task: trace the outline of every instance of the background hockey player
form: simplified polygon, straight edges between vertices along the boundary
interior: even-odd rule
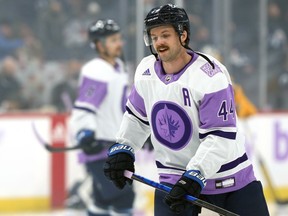
[[[88,173],[93,177],[93,206],[88,206],[88,215],[94,216],[99,215],[103,216],[110,215],[131,215],[134,198],[134,192],[132,187],[127,187],[122,191],[110,183],[104,175],[103,170],[103,166],[104,162],[107,157],[107,150],[115,141],[115,136],[120,124],[124,112],[125,104],[127,100],[128,74],[126,73],[124,65],[120,58],[122,51],[123,42],[119,26],[112,20],[99,20],[91,25],[88,31],[91,42],[91,47],[97,51],[99,56],[86,63],[82,68],[80,76],[78,97],[75,102],[71,118],[71,125],[77,143],[84,150],[79,156],[79,160],[86,165]]]

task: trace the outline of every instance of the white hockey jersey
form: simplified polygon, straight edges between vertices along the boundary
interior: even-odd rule
[[[213,57],[209,56],[215,66],[214,70],[207,60],[195,53],[189,52],[192,57],[191,61],[180,71],[175,74],[166,74],[163,70],[161,60],[156,61],[155,57],[151,55],[143,59],[137,68],[133,87],[127,102],[127,111],[124,115],[120,130],[117,135],[117,142],[132,146],[137,152],[150,134],[154,148],[157,168],[161,182],[165,182],[175,184],[185,170],[199,170],[207,180],[207,184],[203,190],[202,194],[217,194],[236,190],[243,187],[255,179],[253,168],[246,154],[244,146],[244,136],[238,131],[232,84],[228,73],[225,67]]]
[[[104,141],[115,142],[115,138],[121,122],[125,109],[125,105],[127,101],[128,81],[128,75],[125,70],[123,62],[119,59],[117,59],[117,65],[114,67],[103,59],[99,58],[95,58],[84,65],[80,73],[78,97],[75,101],[69,123],[72,133],[72,137],[75,138],[77,133],[82,129],[89,129],[95,131],[95,139]],[[107,151],[101,156],[96,156],[86,155],[81,157],[83,162],[99,158],[107,157]]]

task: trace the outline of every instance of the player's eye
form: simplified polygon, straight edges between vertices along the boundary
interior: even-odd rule
[[[157,36],[151,36],[151,38],[152,42],[156,42],[158,38]]]

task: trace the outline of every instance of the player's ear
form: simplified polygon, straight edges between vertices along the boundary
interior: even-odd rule
[[[103,42],[99,40],[99,42],[98,40],[95,44],[95,47],[99,52],[103,52],[104,48],[104,46]]]
[[[180,37],[182,45],[183,43],[184,45],[187,38],[187,31],[184,30],[181,35]]]

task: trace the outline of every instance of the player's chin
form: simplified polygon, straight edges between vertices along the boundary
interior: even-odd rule
[[[158,54],[159,58],[163,61],[167,60],[168,58],[167,54],[164,52],[159,52]]]
[[[120,57],[122,54],[122,50],[116,50],[114,53],[115,58],[116,57]]]

